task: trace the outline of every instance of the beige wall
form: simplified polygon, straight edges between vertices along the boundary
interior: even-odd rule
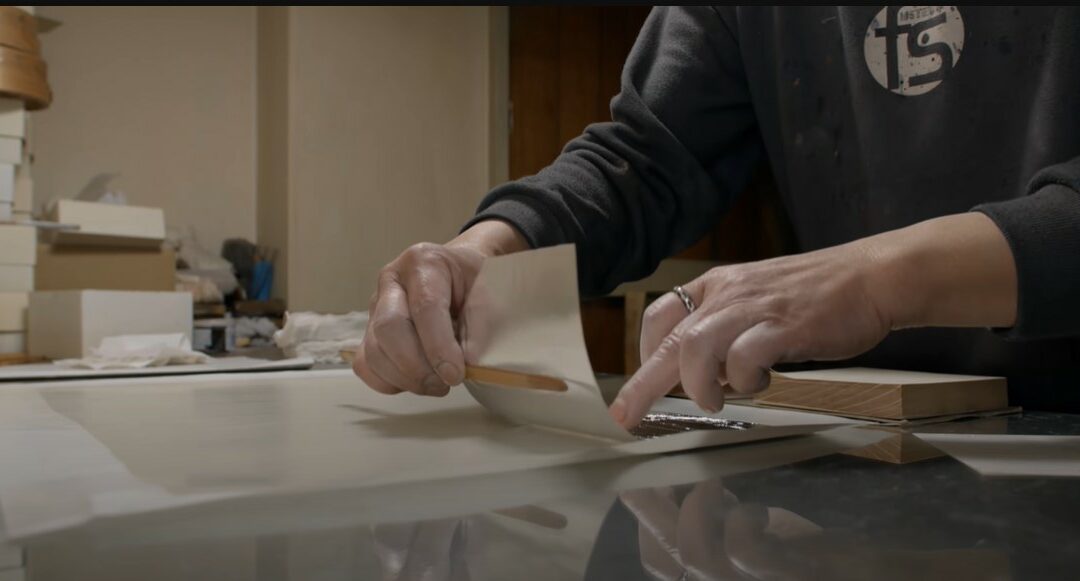
[[[37,201],[74,193],[97,171],[122,171],[120,186],[135,203],[165,207],[170,226],[195,225],[203,244],[217,253],[223,237],[244,236],[280,249],[275,295],[286,297],[291,308],[331,312],[365,308],[379,268],[413,242],[446,240],[454,235],[492,183],[506,178],[508,10],[484,7],[261,7],[257,8],[135,7],[100,8],[44,7],[42,14],[65,22],[43,42],[57,101],[34,119]]]
[[[127,193],[130,203],[163,207],[170,227],[194,226],[201,242],[216,253],[223,238],[235,236],[255,238],[255,9],[251,7],[42,7],[38,14],[63,21],[63,25],[43,38],[43,50],[55,96],[54,105],[32,117],[35,157],[35,201],[37,206],[53,198],[74,196],[91,176],[104,171],[121,172],[116,186]]]
[[[277,249],[273,295],[280,298],[288,298],[289,185],[289,162],[290,140],[288,131],[289,99],[289,52],[290,8],[282,5],[257,8],[257,189],[257,239],[259,243]]]
[[[292,308],[337,311],[366,308],[379,268],[412,242],[449,240],[473,211],[491,181],[490,124],[491,9],[484,7],[293,7],[290,23],[289,148],[289,301]]]

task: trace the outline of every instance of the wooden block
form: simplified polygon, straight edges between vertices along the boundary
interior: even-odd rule
[[[862,368],[841,369],[795,372],[783,374],[774,373],[769,388],[754,398],[755,403],[857,416],[895,420],[922,418],[954,414],[1002,409],[1008,406],[1006,378],[942,374]]]
[[[933,446],[925,442],[913,434],[905,431],[893,428],[866,428],[870,429],[879,429],[892,432],[892,435],[872,445],[844,452],[844,454],[867,459],[895,464],[907,464],[944,456],[945,454]]]

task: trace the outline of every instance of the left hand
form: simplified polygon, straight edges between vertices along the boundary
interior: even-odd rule
[[[857,242],[823,250],[769,260],[714,268],[683,287],[698,307],[692,315],[672,292],[655,301],[645,312],[641,338],[642,367],[624,386],[611,408],[612,416],[627,429],[637,425],[655,401],[669,392],[680,380],[686,393],[703,409],[714,413],[724,405],[723,383],[741,393],[752,393],[768,386],[770,367],[779,362],[846,359],[872,348],[886,336],[893,324],[878,282],[872,275],[883,267],[872,245]]]
[[[766,388],[770,369],[775,363],[851,358],[877,345],[891,329],[924,326],[969,327],[1010,327],[1016,322],[1018,287],[1016,268],[1009,244],[992,220],[978,212],[945,216],[822,250],[770,260],[715,268],[683,287],[699,307],[692,315],[674,294],[665,295],[647,309],[642,328],[641,351],[643,366],[625,385],[611,407],[612,416],[625,428],[636,426],[654,403],[680,381],[688,395],[704,410],[718,411],[723,404],[722,383],[746,394]]]

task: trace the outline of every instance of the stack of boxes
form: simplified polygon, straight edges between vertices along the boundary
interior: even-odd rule
[[[44,79],[44,63],[40,61],[40,47],[36,34],[36,24],[32,15],[33,7],[0,7],[0,55],[11,62],[0,67],[0,360],[21,356],[27,351],[27,311],[31,293],[34,289],[37,233],[34,227],[16,224],[31,220],[33,200],[33,186],[30,168],[31,159],[27,142],[29,120],[26,108],[41,109],[51,97]],[[24,74],[32,69],[34,78],[30,79]]]
[[[27,309],[30,293],[34,287],[34,275],[33,271],[36,258],[36,233],[34,227],[5,224],[0,226],[0,355],[21,354],[26,352]]]
[[[54,230],[46,237],[53,243],[37,245],[36,288],[29,301],[29,355],[55,359],[86,357],[103,338],[116,335],[181,332],[191,339],[193,306],[190,292],[175,292],[175,253],[163,246],[165,235],[164,213],[161,209],[72,200],[56,200],[48,210],[47,219],[62,224],[77,226],[78,230]]]
[[[34,289],[34,266],[36,262],[36,248],[37,236],[35,227],[11,223],[30,220],[32,208],[32,183],[29,167],[29,157],[25,143],[28,120],[23,101],[10,98],[0,98],[0,357],[20,355],[26,353],[27,310],[30,294]]]

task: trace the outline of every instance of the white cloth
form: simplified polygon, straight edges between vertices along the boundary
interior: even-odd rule
[[[154,367],[161,366],[206,363],[210,359],[207,355],[192,350],[189,339],[183,333],[163,334],[123,335],[104,338],[98,347],[92,350],[90,356],[85,358],[59,360],[53,363],[60,366],[100,370]]]
[[[368,321],[368,311],[337,315],[308,312],[287,313],[284,328],[274,334],[275,343],[290,357],[310,357],[318,363],[342,363],[340,351],[354,351],[362,341]]]

